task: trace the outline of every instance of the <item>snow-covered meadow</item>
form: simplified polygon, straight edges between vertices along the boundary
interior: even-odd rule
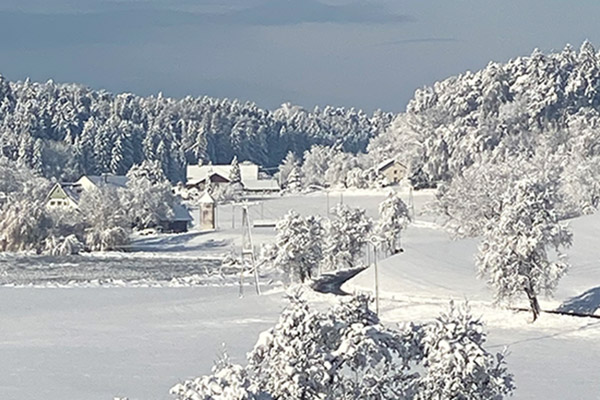
[[[0,354],[11,363],[3,363],[0,375],[0,392],[6,400],[27,397],[50,399],[83,398],[92,400],[123,396],[133,399],[170,399],[169,388],[181,380],[209,373],[222,343],[226,344],[233,361],[244,364],[245,354],[250,351],[260,332],[272,326],[285,304],[283,288],[265,285],[265,294],[257,296],[249,289],[241,299],[235,286],[165,287],[159,281],[158,287],[36,288],[0,288],[3,322],[0,326]],[[403,234],[402,243],[405,252],[379,261],[382,320],[391,326],[398,322],[431,320],[453,299],[459,302],[468,299],[475,315],[482,316],[489,334],[488,348],[494,352],[508,346],[508,368],[515,376],[517,388],[514,399],[534,399],[597,398],[600,388],[597,377],[600,357],[600,320],[544,314],[532,325],[530,313],[520,313],[491,306],[492,296],[483,281],[477,279],[474,258],[478,241],[474,239],[454,241],[436,225],[432,218],[418,215],[433,193],[424,191],[413,193],[417,219]],[[218,212],[219,230],[211,233],[142,237],[134,243],[140,253],[126,253],[116,263],[127,269],[134,259],[138,268],[154,270],[159,259],[173,266],[206,262],[239,247],[241,238],[239,213],[233,229],[231,206],[224,206]],[[600,305],[600,248],[596,245],[600,230],[600,214],[570,220],[574,235],[574,245],[568,252],[573,267],[559,285],[556,298],[541,301],[544,311],[561,307],[568,311],[595,312]],[[303,214],[327,215],[327,196],[323,193],[273,198],[251,206],[251,219],[278,219],[291,208]],[[387,192],[348,191],[343,193],[343,203],[363,207],[375,218],[377,207]],[[346,291],[373,292],[374,269],[368,269],[344,285]],[[274,239],[274,228],[258,228],[252,231],[257,245]],[[334,303],[337,297],[307,292],[310,301],[318,303]],[[341,192],[329,193],[330,207],[341,201]],[[408,202],[408,191],[401,191],[401,196]],[[127,281],[122,286],[137,286]]]

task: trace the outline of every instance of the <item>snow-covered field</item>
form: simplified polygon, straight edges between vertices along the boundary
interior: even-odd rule
[[[180,380],[209,372],[221,344],[225,342],[234,361],[241,362],[256,340],[258,333],[272,325],[285,303],[281,289],[267,289],[267,294],[257,297],[249,289],[241,300],[236,287],[208,287],[102,288],[0,288],[0,307],[3,317],[0,326],[0,357],[11,362],[0,363],[0,399],[109,399],[113,396],[127,396],[131,399],[169,399],[168,389]],[[516,380],[515,399],[600,399],[600,320],[545,314],[534,324],[529,323],[530,315],[492,307],[490,293],[483,282],[477,279],[473,258],[477,247],[477,240],[452,241],[428,219],[418,218],[403,236],[404,253],[379,262],[383,320],[389,324],[407,320],[425,320],[433,318],[452,299],[459,301],[469,299],[475,315],[481,315],[486,323],[491,348],[497,351],[508,345],[508,365]],[[165,258],[166,267],[219,257],[239,246],[241,239],[239,208],[234,229],[230,205],[219,210],[219,232],[143,237],[135,244],[140,253],[125,255],[116,263],[127,269],[132,259],[140,260],[136,267],[155,269],[158,250]],[[573,268],[560,283],[556,298],[542,301],[543,309],[563,308],[567,310],[595,312],[600,305],[600,214],[573,220],[574,245],[569,252]],[[327,198],[322,192],[308,195],[270,199],[251,207],[252,219],[276,219],[292,208],[304,214],[327,214]],[[386,192],[345,192],[344,203],[363,206],[372,217]],[[373,269],[368,269],[343,286],[348,291],[373,291]],[[253,230],[256,243],[271,240],[275,233],[271,227]],[[429,192],[416,192],[414,199],[418,211],[431,196]],[[311,295],[315,301],[335,301],[333,296]],[[330,207],[340,200],[339,192],[329,194]]]

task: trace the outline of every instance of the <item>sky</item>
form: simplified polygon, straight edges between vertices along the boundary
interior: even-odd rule
[[[174,97],[207,95],[256,102],[260,107],[275,108],[286,101],[306,107],[329,105],[402,112],[417,89],[453,75],[482,68],[491,61],[504,62],[511,58],[530,54],[536,48],[546,51],[561,50],[568,43],[578,48],[587,38],[600,49],[600,31],[597,24],[600,2],[595,0],[560,1],[556,0],[198,0],[0,0],[0,74],[11,80],[31,79],[35,81],[76,82],[97,89],[146,95],[159,93]]]

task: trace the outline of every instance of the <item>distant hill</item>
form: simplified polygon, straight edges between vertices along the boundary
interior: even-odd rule
[[[313,144],[342,144],[344,151],[355,152],[364,151],[370,139],[385,130],[393,119],[393,114],[377,111],[370,116],[359,110],[329,107],[308,110],[287,103],[275,110],[262,109],[252,103],[243,103],[233,100],[204,97],[175,99],[161,96],[140,97],[130,93],[114,94],[95,90],[75,84],[20,82],[9,82],[0,75],[0,155],[23,163],[48,177],[73,180],[82,174],[96,174],[107,172],[123,174],[133,165],[145,160],[158,160],[168,178],[174,182],[184,178],[186,163],[208,162],[229,163],[235,154],[239,160],[250,160],[265,166],[277,166],[290,150],[299,155]]]
[[[389,130],[371,141],[368,152],[377,159],[397,155],[410,165],[414,181],[425,186],[433,186],[441,182],[448,182],[468,168],[485,163],[503,163],[515,159],[524,160],[538,156],[543,152],[563,155],[565,159],[576,157],[589,159],[600,155],[600,59],[592,44],[586,41],[577,52],[568,45],[562,52],[544,54],[536,49],[529,57],[515,58],[504,64],[491,63],[482,70],[452,77],[417,91],[404,113],[397,116]]]

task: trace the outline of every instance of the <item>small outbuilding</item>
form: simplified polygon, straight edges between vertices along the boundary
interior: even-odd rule
[[[199,200],[199,204],[200,222],[199,226],[200,230],[212,230],[216,229],[216,203],[212,196],[206,191],[203,195]]]

